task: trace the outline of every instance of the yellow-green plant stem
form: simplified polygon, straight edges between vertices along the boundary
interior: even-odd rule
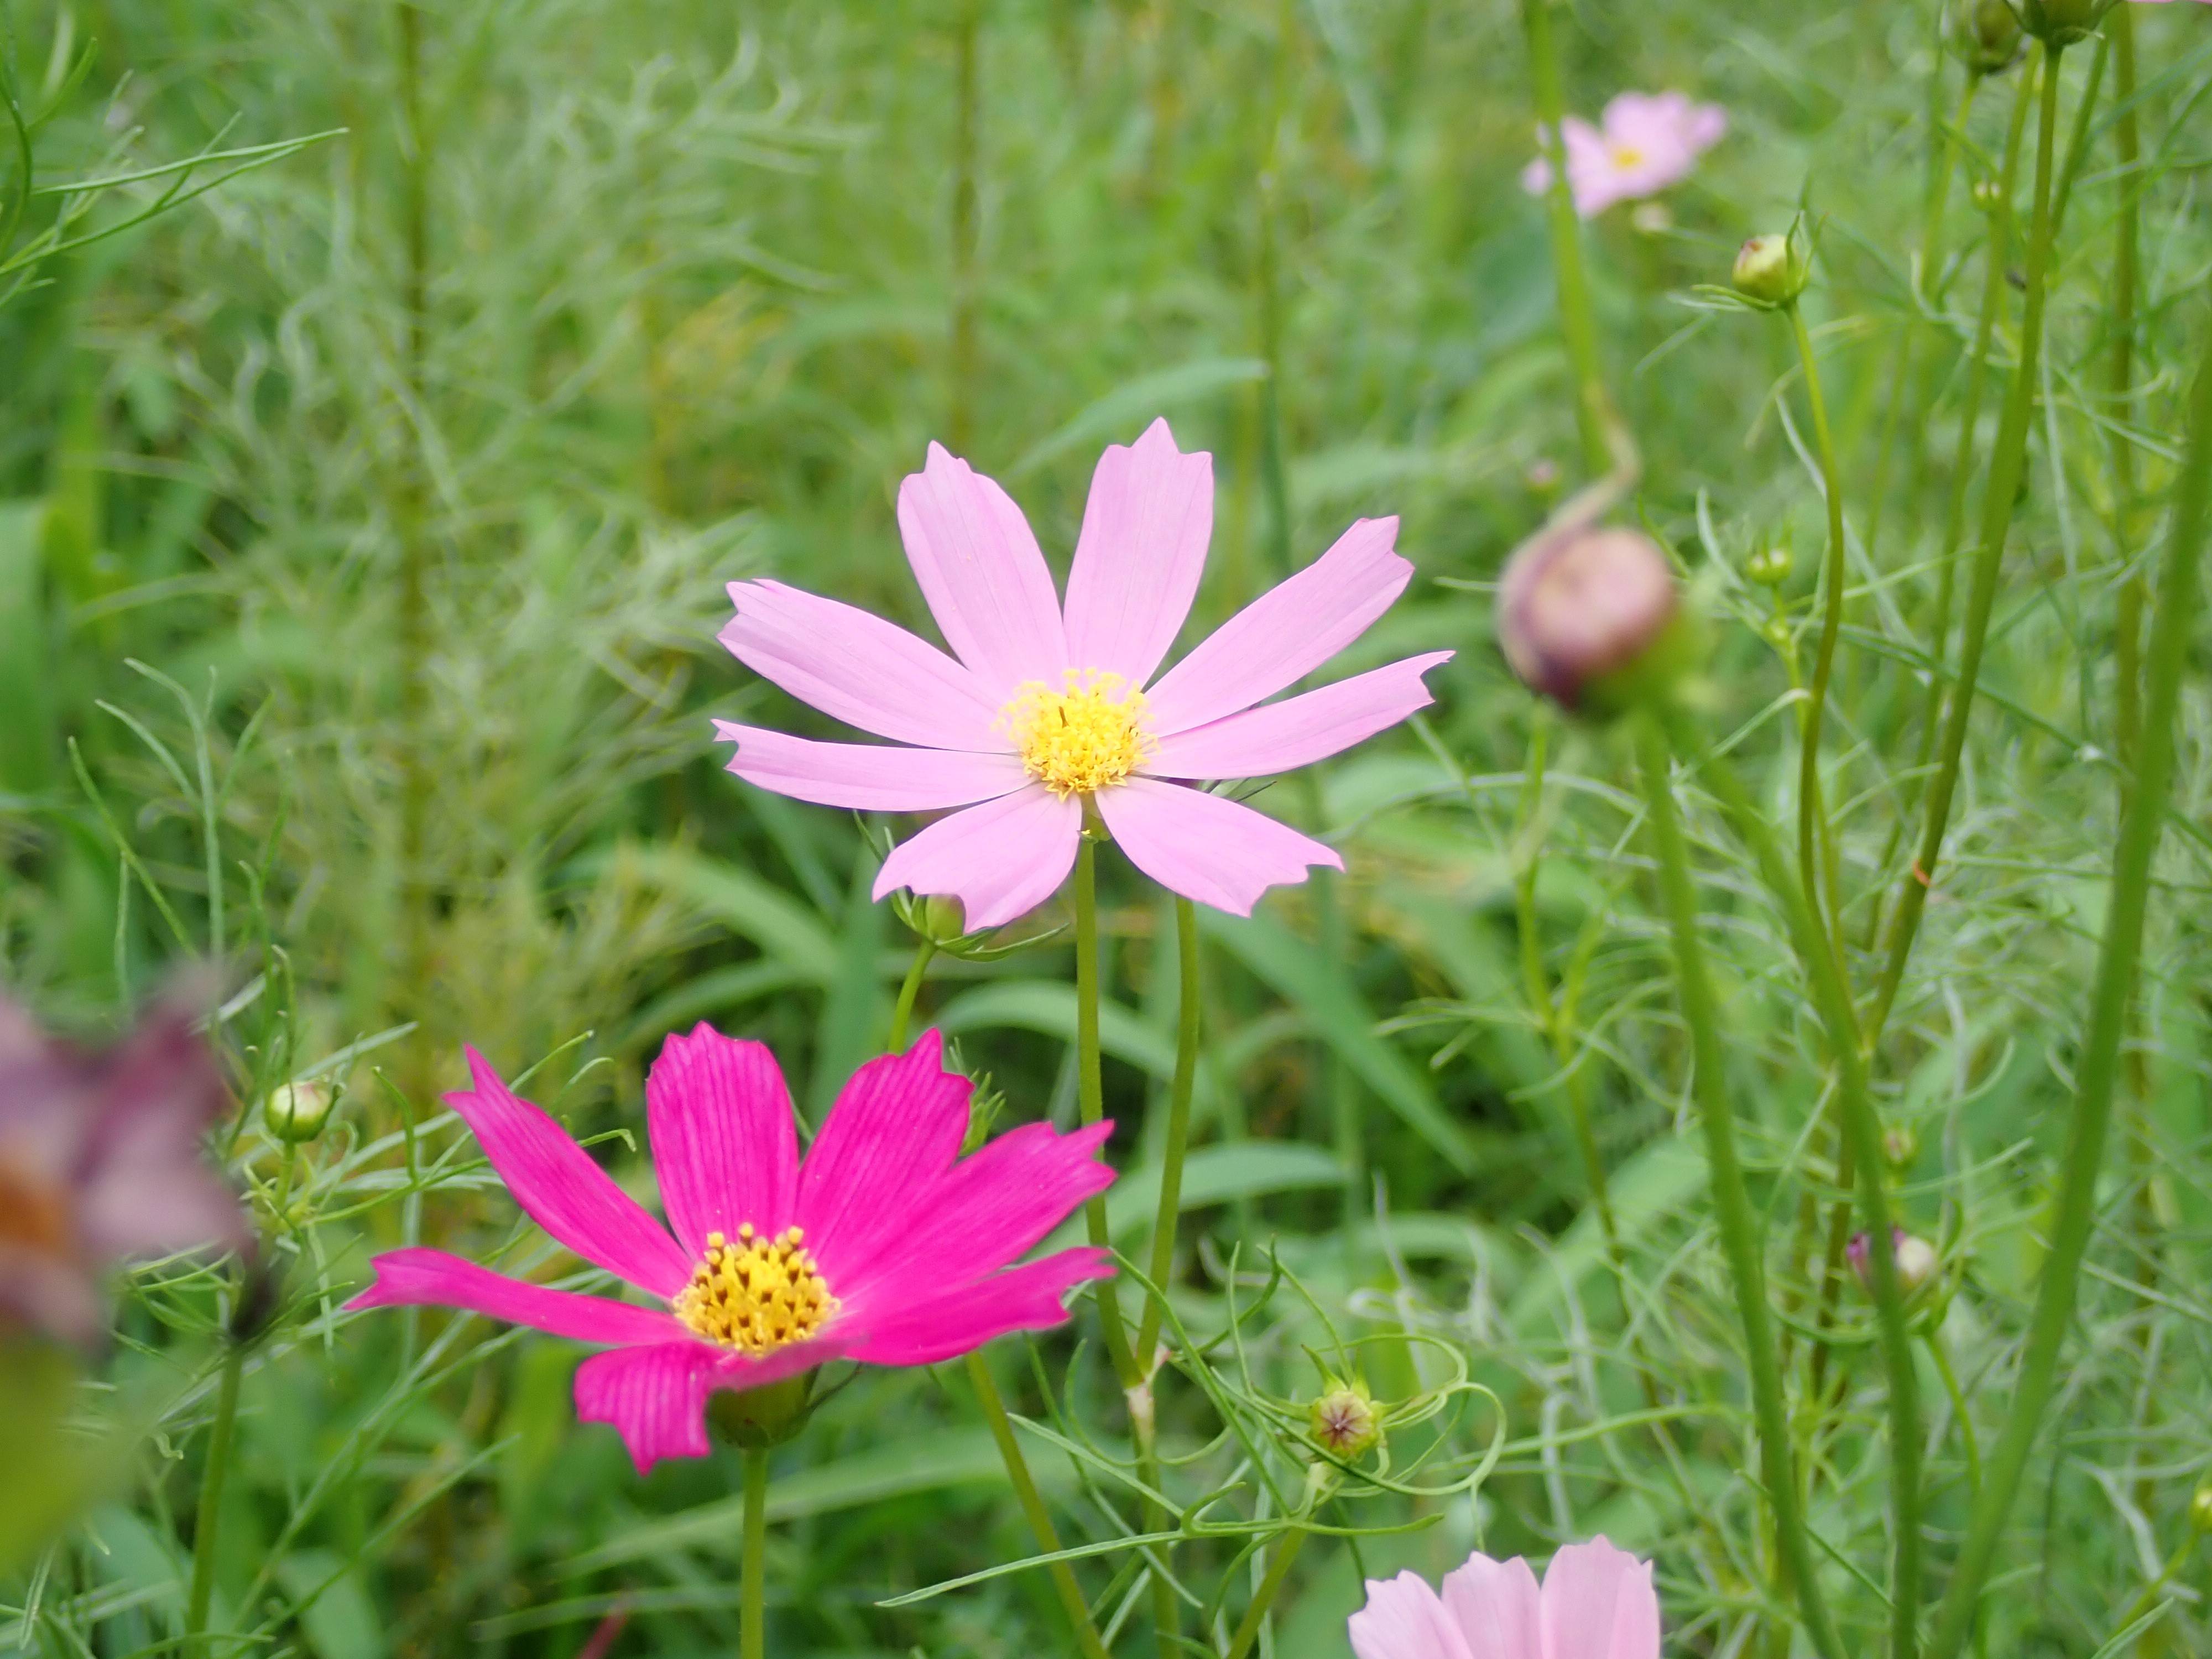
[[[1966,1463],[1970,1497],[1978,1496],[1982,1486],[1982,1466],[1978,1433],[1973,1425],[1967,1400],[1941,1337],[1940,1330],[1932,1325],[1923,1334],[1923,1343],[1945,1389],[1959,1425]]]
[[[1847,985],[1825,947],[1788,861],[1761,810],[1724,759],[1709,749],[1684,743],[1685,751],[1699,753],[1700,770],[1781,908],[1826,1032],[1837,1074],[1837,1096],[1844,1141],[1856,1168],[1861,1213],[1868,1235],[1871,1285],[1887,1375],[1893,1554],[1890,1596],[1893,1615],[1892,1659],[1911,1659],[1917,1650],[1921,1573],[1921,1408],[1911,1338],[1894,1255],[1892,1213],[1881,1173],[1880,1127],[1868,1085],[1868,1063]],[[1694,894],[1689,894],[1690,918],[1694,921]]]
[[[1194,905],[1178,894],[1174,896],[1178,961],[1178,1033],[1175,1066],[1170,1084],[1160,1188],[1152,1236],[1149,1273],[1152,1283],[1164,1289],[1172,1275],[1180,1213],[1182,1179],[1201,1027],[1200,950]],[[1136,1353],[1147,1368],[1160,1330],[1163,1311],[1156,1302],[1148,1300],[1140,1322]]]
[[[966,1356],[968,1374],[1025,1517],[1042,1553],[1056,1556],[1062,1547],[1039,1490],[1027,1466],[1002,1398],[981,1350]],[[1080,1651],[1089,1659],[1109,1659],[1108,1652],[1068,1561],[1057,1559],[1048,1563],[1048,1571],[1073,1629]]]
[[[1864,1026],[1877,1042],[1898,993],[1936,872],[1961,764],[1982,656],[2022,474],[2035,400],[2052,240],[2051,200],[2062,47],[2040,45],[2036,57],[2041,80],[2034,204],[2027,269],[2020,359],[1992,457],[1954,686],[1949,704],[1937,767],[1924,799],[1923,825],[1914,866],[1900,886],[1899,902],[1890,923],[1885,963]]]
[[[1266,1572],[1233,1636],[1226,1659],[1245,1659],[1253,1649],[1266,1619],[1273,1607],[1309,1534],[1303,1527],[1293,1527],[1282,1536]]]
[[[2115,73],[2117,169],[2121,183],[2111,287],[2112,340],[2110,363],[2110,392],[2113,403],[2111,441],[2115,522],[2119,560],[2124,567],[2131,550],[2136,491],[2134,441],[2127,428],[2135,411],[2134,376],[2135,316],[2140,265],[2140,125],[2135,104],[2136,65],[2132,10],[2123,3],[2108,19]],[[2114,629],[2114,740],[2124,777],[2131,770],[2140,723],[2140,653],[2144,586],[2138,574],[2124,574],[2117,600]]]
[[[1103,1121],[1098,1006],[1100,993],[1096,888],[1096,843],[1087,832],[1080,839],[1074,876],[1075,943],[1077,963],[1078,1096],[1080,1120],[1087,1127]],[[1136,1388],[1141,1380],[1111,1278],[1096,1281],[1095,1294],[1109,1360],[1124,1390]],[[1091,1244],[1100,1249],[1112,1248],[1103,1195],[1099,1194],[1086,1200],[1085,1218]]]
[[[1594,477],[1605,474],[1613,464],[1606,436],[1611,406],[1604,385],[1589,284],[1582,258],[1579,226],[1567,174],[1563,135],[1565,98],[1547,0],[1522,0],[1521,9],[1528,52],[1540,140],[1551,173],[1547,205],[1563,336],[1575,382],[1577,421],[1588,473]]]
[[[904,1049],[915,1003],[927,967],[939,950],[934,941],[925,938],[919,943],[913,963],[905,975],[895,1005],[886,1047],[889,1052],[898,1053]]]
[[[978,65],[981,0],[963,0],[955,28],[956,88],[950,230],[952,255],[952,304],[949,333],[950,362],[946,441],[954,454],[965,455],[973,434],[974,403],[981,375],[978,331],[979,238],[977,143],[980,94]]]
[[[183,1644],[185,1659],[205,1659],[212,1649],[206,1634],[211,1605],[222,1496],[233,1450],[239,1397],[245,1358],[245,1345],[230,1341],[220,1373],[215,1410],[197,1508],[193,1540],[193,1565],[189,1590]]]
[[[764,1570],[766,1505],[769,1470],[767,1450],[750,1448],[743,1453],[744,1491],[741,1602],[741,1652],[744,1659],[766,1659]]]
[[[2087,1028],[2076,1073],[2076,1093],[2045,1263],[2010,1410],[1989,1465],[1929,1645],[1929,1659],[1955,1659],[1968,1634],[2056,1381],[2057,1365],[2075,1310],[2081,1267],[2094,1222],[2095,1200],[2151,886],[2151,867],[2166,810],[2174,757],[2175,719],[2199,598],[2198,567],[2206,531],[2208,491],[2212,493],[2212,352],[2208,352],[2193,388],[2187,447],[2178,477],[2172,527],[2163,562],[2148,659],[2137,763],[2117,848]]]
[[[1717,1009],[1698,936],[1698,902],[1687,853],[1674,808],[1669,739],[1656,715],[1640,711],[1632,719],[1662,885],[1674,944],[1678,994],[1692,1041],[1693,1090],[1705,1130],[1715,1215],[1735,1295],[1743,1335],[1766,1499],[1773,1518],[1778,1549],[1814,1645],[1825,1659],[1844,1659],[1844,1650],[1823,1597],[1802,1510],[1755,1219],[1738,1159]]]

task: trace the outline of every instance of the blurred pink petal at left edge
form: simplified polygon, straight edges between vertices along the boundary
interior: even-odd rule
[[[1350,1619],[1350,1638],[1358,1659],[1658,1659],[1662,1625],[1650,1565],[1601,1537],[1557,1551],[1540,1584],[1524,1559],[1497,1561],[1478,1553],[1445,1577],[1441,1597],[1414,1573],[1402,1572],[1394,1580],[1368,1582],[1368,1604]]]

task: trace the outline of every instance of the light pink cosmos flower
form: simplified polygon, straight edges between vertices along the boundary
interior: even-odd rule
[[[1245,608],[1164,674],[1153,678],[1190,611],[1210,542],[1214,495],[1210,454],[1180,453],[1165,421],[1155,421],[1133,447],[1109,447],[1095,472],[1063,604],[1022,512],[998,484],[933,443],[924,471],[902,481],[896,509],[907,556],[951,655],[866,612],[770,580],[731,583],[737,614],[719,637],[738,659],[793,696],[851,725],[908,747],[822,743],[719,720],[718,733],[738,747],[728,769],[760,787],[816,804],[902,812],[962,807],[895,848],[874,887],[958,897],[973,929],[1002,925],[1051,897],[1072,867],[1089,806],[1136,866],[1169,890],[1242,915],[1269,885],[1302,881],[1309,866],[1343,867],[1335,851],[1243,805],[1176,781],[1267,777],[1334,755],[1431,702],[1421,676],[1452,653],[1419,655],[1262,707],[1358,639],[1407,586],[1413,567],[1393,551],[1396,519],[1358,520],[1322,557]]]
[[[1656,94],[1621,93],[1606,106],[1600,129],[1572,115],[1562,120],[1568,182],[1577,213],[1591,219],[1619,202],[1652,196],[1687,177],[1698,158],[1724,136],[1729,123],[1725,110],[1716,105],[1696,103],[1678,91]],[[1548,157],[1540,156],[1525,169],[1522,183],[1529,194],[1541,194],[1551,187],[1552,172]]]
[[[712,1391],[756,1389],[840,1358],[891,1367],[938,1364],[1014,1330],[1050,1328],[1066,1319],[1063,1296],[1079,1282],[1111,1275],[1108,1251],[1080,1248],[1010,1266],[1115,1176],[1096,1157],[1110,1122],[1063,1135],[1044,1122],[1020,1127],[958,1160],[969,1120],[970,1081],[941,1068],[939,1034],[927,1031],[906,1054],[873,1059],[852,1076],[801,1163],[790,1096],[774,1057],[762,1043],[725,1037],[702,1023],[689,1036],[672,1035],[647,1078],[648,1129],[667,1227],[632,1200],[545,1112],[514,1095],[477,1052],[467,1051],[475,1088],[447,1095],[521,1207],[561,1244],[657,1299],[654,1307],[528,1284],[434,1249],[404,1249],[375,1258],[375,1281],[349,1309],[414,1304],[455,1307],[608,1348],[578,1368],[574,1389],[579,1418],[616,1426],[642,1474],[662,1457],[706,1455],[705,1406]]]
[[[1540,1585],[1524,1558],[1499,1562],[1478,1553],[1443,1579],[1442,1595],[1411,1571],[1388,1581],[1368,1581],[1368,1603],[1350,1619],[1350,1639],[1358,1659],[1658,1659],[1661,1626],[1650,1566],[1601,1537],[1562,1548],[1554,1555]]]

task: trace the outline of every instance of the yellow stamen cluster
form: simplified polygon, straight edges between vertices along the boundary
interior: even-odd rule
[[[1054,690],[1040,682],[1026,682],[1001,712],[1000,724],[1016,744],[1027,774],[1060,798],[1089,793],[1124,782],[1152,748],[1144,694],[1116,673],[1091,670],[1068,670],[1062,690]]]
[[[749,1222],[741,1226],[734,1243],[720,1232],[710,1233],[705,1257],[689,1284],[673,1300],[674,1313],[687,1328],[705,1339],[758,1357],[815,1335],[838,1309],[795,1225],[775,1237],[762,1237]]]
[[[1642,149],[1631,144],[1616,143],[1609,146],[1611,159],[1616,167],[1625,170],[1633,169],[1642,165],[1646,159]]]

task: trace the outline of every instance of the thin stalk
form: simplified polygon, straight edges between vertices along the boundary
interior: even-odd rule
[[[1984,1481],[1978,1438],[1970,1412],[1968,1401],[1938,1331],[1932,1327],[1924,1334],[1923,1342],[1944,1387],[1960,1429],[1966,1467],[1970,1496],[1978,1496]]]
[[[968,1375],[1041,1554],[1057,1555],[1062,1546],[1017,1438],[1002,1398],[981,1350],[975,1350],[966,1358]],[[1109,1654],[1067,1560],[1048,1562],[1048,1570],[1081,1651],[1089,1659],[1109,1659]]]
[[[1309,1534],[1303,1527],[1293,1527],[1283,1535],[1266,1572],[1232,1638],[1226,1659],[1245,1659],[1252,1650],[1267,1616],[1271,1610]]]
[[[974,403],[980,374],[977,316],[979,223],[977,170],[977,136],[979,112],[978,39],[980,31],[980,0],[963,0],[957,21],[956,40],[957,78],[951,220],[953,275],[950,343],[950,395],[947,416],[947,443],[955,454],[966,454],[973,434]]]
[[[1680,1000],[1692,1038],[1694,1090],[1705,1135],[1715,1212],[1742,1326],[1765,1488],[1781,1555],[1812,1639],[1824,1659],[1843,1659],[1844,1650],[1823,1596],[1804,1519],[1765,1287],[1757,1224],[1738,1160],[1733,1112],[1728,1097],[1720,1018],[1698,936],[1698,899],[1673,797],[1670,749],[1664,728],[1650,714],[1639,714],[1633,721],[1662,889],[1672,931]]]
[[[1610,401],[1605,388],[1588,278],[1583,264],[1578,221],[1567,175],[1563,135],[1565,98],[1547,0],[1522,0],[1522,15],[1528,43],[1540,136],[1551,173],[1547,204],[1562,331],[1576,386],[1576,415],[1588,473],[1595,478],[1611,470],[1613,458],[1605,435],[1610,419]]]
[[[766,1659],[764,1568],[766,1504],[769,1473],[768,1452],[762,1449],[747,1449],[743,1455],[744,1496],[741,1607],[741,1652],[744,1659]]]
[[[2112,42],[2115,76],[2117,171],[2122,181],[2111,283],[2112,334],[2109,381],[2115,422],[2111,442],[2118,560],[2124,567],[2131,551],[2136,486],[2134,442],[2125,429],[2136,410],[2134,351],[2140,264],[2140,194],[2136,175],[2141,152],[2140,123],[2135,104],[2136,67],[2132,10],[2125,4],[2116,9],[2106,26]],[[2124,780],[2131,772],[2140,727],[2140,653],[2144,586],[2139,575],[2128,574],[2121,583],[2115,617],[2115,745]]]
[[[1957,680],[1950,701],[1937,769],[1925,798],[1923,828],[1914,867],[1900,887],[1899,902],[1889,928],[1887,958],[1865,1026],[1877,1041],[1897,995],[1937,866],[1958,780],[1985,639],[2024,465],[2035,398],[2052,241],[2051,202],[2062,46],[2040,44],[2036,58],[2042,77],[2034,201],[2018,367],[1993,454],[1961,645]]]
[[[1195,912],[1191,901],[1178,895],[1175,896],[1178,959],[1178,1030],[1176,1055],[1169,1097],[1167,1129],[1148,1276],[1152,1284],[1165,1288],[1172,1276],[1193,1093],[1201,1029],[1200,956]],[[1147,1364],[1158,1337],[1163,1310],[1156,1301],[1147,1299],[1135,1351],[1140,1361]]]
[[[398,642],[400,659],[399,758],[402,1005],[413,1012],[425,1008],[430,963],[428,884],[425,867],[433,775],[425,734],[429,696],[428,550],[422,524],[426,502],[416,427],[423,418],[428,340],[428,233],[427,129],[423,118],[423,22],[418,0],[398,0],[395,9],[398,39],[404,252],[401,300],[404,314],[400,380],[410,405],[401,419],[403,453],[393,501],[394,528],[398,539]]]
[[[1267,109],[1267,130],[1257,191],[1258,242],[1255,281],[1261,355],[1267,370],[1258,388],[1261,422],[1261,471],[1269,511],[1268,545],[1271,567],[1278,579],[1290,574],[1292,563],[1292,526],[1281,391],[1283,358],[1278,221],[1281,134],[1290,110],[1290,83],[1297,18],[1290,0],[1283,0],[1277,15],[1274,70]]]
[[[2060,1354],[2074,1314],[2080,1271],[2094,1220],[2095,1200],[2151,886],[2151,867],[2166,810],[2174,757],[2176,714],[2198,599],[2200,556],[2205,538],[2208,492],[2212,492],[2212,352],[2209,350],[2192,392],[2188,453],[2179,472],[2173,522],[2154,611],[2135,785],[2127,802],[2118,845],[2087,1031],[2076,1074],[2077,1090],[2049,1249],[2014,1399],[1941,1609],[1929,1649],[1930,1659],[1954,1659],[1967,1636],[2054,1385]]]
[[[1844,970],[1838,933],[1842,920],[1832,870],[1824,866],[1823,850],[1832,840],[1832,830],[1826,821],[1820,784],[1820,756],[1826,705],[1843,617],[1847,575],[1845,537],[1839,468],[1814,350],[1799,303],[1793,301],[1786,308],[1812,413],[1826,509],[1828,541],[1823,575],[1825,592],[1822,622],[1802,720],[1799,795],[1798,850],[1802,884],[1814,920],[1841,973]]]
[[[1077,958],[1078,1096],[1081,1122],[1089,1127],[1103,1121],[1103,1088],[1098,1022],[1099,979],[1096,890],[1096,843],[1087,833],[1080,839],[1075,873],[1075,945]],[[1096,1281],[1095,1292],[1109,1357],[1124,1390],[1134,1389],[1142,1381],[1110,1278]],[[1086,1200],[1085,1218],[1091,1244],[1102,1249],[1112,1247],[1103,1194]]]
[[[238,1403],[245,1358],[244,1344],[230,1342],[221,1371],[210,1437],[197,1507],[193,1541],[193,1563],[185,1620],[184,1650],[187,1659],[205,1659],[212,1646],[206,1635],[211,1605],[222,1494],[233,1452]]]
[[[916,1000],[928,965],[939,949],[933,939],[921,939],[914,959],[903,980],[895,1006],[886,1043],[887,1052],[898,1053],[904,1049]]]

